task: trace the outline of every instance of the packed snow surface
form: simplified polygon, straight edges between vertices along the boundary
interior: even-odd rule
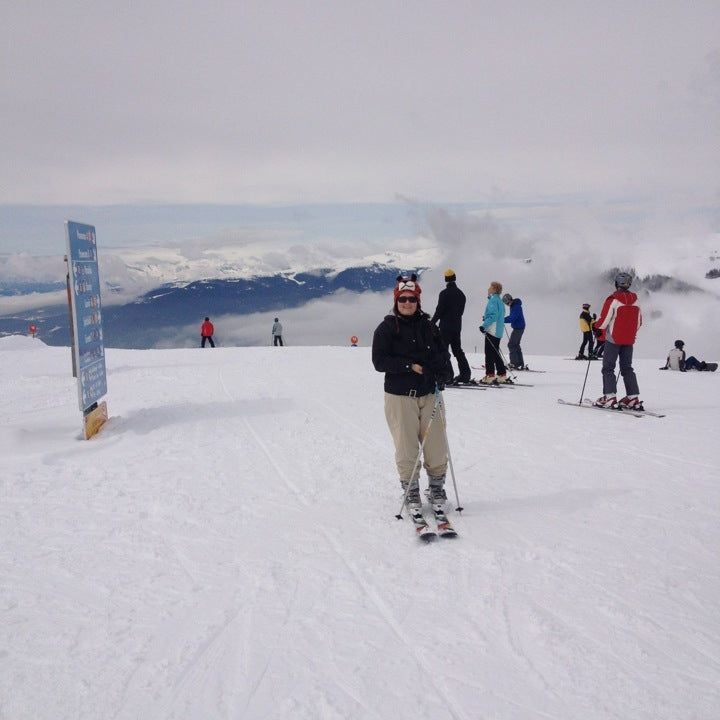
[[[667,418],[639,418],[557,405],[557,398],[578,399],[587,364],[552,357],[528,357],[530,364],[548,373],[520,375],[535,388],[445,391],[450,447],[464,513],[450,513],[461,537],[422,546],[408,520],[395,520],[401,499],[383,409],[382,376],[372,369],[368,348],[235,348],[107,352],[110,422],[91,441],[80,440],[80,416],[68,349],[46,347],[36,339],[0,338],[0,718],[11,720],[411,719],[714,720],[720,714],[720,455],[718,440],[720,374],[658,372],[661,359],[636,362],[645,405],[667,412]],[[600,395],[599,363],[591,364],[587,396]]]

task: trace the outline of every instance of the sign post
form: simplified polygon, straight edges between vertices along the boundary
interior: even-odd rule
[[[108,418],[106,402],[97,403],[107,392],[107,384],[103,337],[101,302],[95,227],[67,220],[65,224],[66,232],[70,298],[71,325],[73,329],[73,348],[74,366],[77,370],[79,407],[83,414],[85,439],[89,439],[98,432]]]

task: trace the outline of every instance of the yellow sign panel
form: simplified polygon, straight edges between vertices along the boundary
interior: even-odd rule
[[[99,431],[108,419],[107,404],[105,401],[101,401],[96,408],[86,415],[84,417],[84,424],[85,440],[89,439],[99,432]]]

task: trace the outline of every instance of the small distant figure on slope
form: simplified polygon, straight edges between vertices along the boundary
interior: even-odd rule
[[[684,342],[681,340],[676,340],[673,347],[668,354],[665,366],[659,369],[664,370],[668,369],[683,372],[690,370],[706,371],[713,372],[717,370],[718,363],[708,363],[704,361],[699,361],[694,355],[687,358],[684,349]]]
[[[274,317],[274,323],[272,328],[273,346],[284,346],[282,335],[283,329],[278,317]]]
[[[590,303],[584,303],[579,318],[579,324],[583,339],[578,354],[575,359],[578,360],[597,359],[594,353],[593,325],[595,317],[590,314]],[[588,348],[588,355],[585,355],[586,344]]]
[[[444,503],[447,498],[444,487],[447,467],[447,451],[442,423],[438,417],[430,424],[435,404],[435,388],[443,389],[445,383],[452,379],[453,372],[449,354],[440,336],[440,332],[420,306],[420,287],[415,280],[399,280],[394,288],[392,313],[384,318],[374,332],[372,347],[372,361],[376,371],[385,373],[384,386],[384,404],[386,420],[395,446],[395,461],[403,491],[408,490],[406,503],[410,512],[419,511],[422,504],[419,488],[419,467],[413,475],[423,436],[429,430],[423,449],[424,467],[428,475],[430,499],[434,503]]]
[[[455,270],[447,269],[444,274],[446,286],[439,294],[437,306],[430,322],[434,324],[439,323],[440,336],[446,349],[450,347],[458,365],[458,375],[454,378],[454,382],[467,383],[471,380],[471,370],[461,345],[462,319],[466,302],[466,295],[457,287]]]
[[[595,337],[595,344],[594,357],[599,359],[603,357],[605,344],[606,340],[606,330],[593,326],[593,333]],[[593,314],[593,320],[595,320],[595,316]]]
[[[502,296],[503,303],[509,307],[509,315],[505,317],[504,322],[510,324],[512,329],[508,343],[509,357],[509,368],[517,370],[524,370],[528,369],[525,364],[521,346],[521,341],[526,325],[522,305],[522,300],[519,298],[513,298],[512,294],[507,293]]]
[[[214,340],[213,342],[214,327],[209,317],[205,317],[204,321],[201,326],[201,348],[204,348],[207,341],[209,341],[211,348],[215,347]]]
[[[488,288],[488,300],[479,330],[485,335],[485,361],[486,375],[479,381],[483,384],[502,383],[507,381],[507,370],[500,351],[500,341],[504,334],[505,310],[500,295],[502,291],[502,283],[493,280]]]
[[[637,295],[629,290],[632,283],[632,277],[629,273],[621,272],[615,276],[615,292],[608,296],[603,305],[600,316],[596,324],[598,328],[606,330],[606,341],[602,364],[603,394],[594,404],[598,406],[610,408],[623,407],[630,409],[643,410],[643,404],[639,397],[639,389],[636,375],[632,366],[633,349],[637,333],[642,323],[641,309],[637,304]],[[627,396],[618,401],[615,367],[618,358]]]

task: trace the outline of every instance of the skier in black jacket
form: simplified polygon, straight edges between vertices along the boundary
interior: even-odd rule
[[[439,322],[440,335],[447,351],[449,345],[458,363],[458,375],[454,378],[453,383],[468,383],[471,378],[471,370],[461,345],[462,318],[466,302],[466,295],[456,286],[456,275],[453,269],[447,269],[444,274],[446,285],[445,289],[440,292],[436,309],[431,319],[432,324]]]
[[[416,281],[402,279],[395,285],[393,313],[385,317],[375,330],[372,348],[372,360],[376,371],[385,373],[385,415],[395,446],[395,459],[403,491],[410,484],[406,502],[411,510],[421,506],[418,481],[419,470],[411,477],[423,437],[429,426],[435,403],[434,395],[436,384],[441,390],[453,374],[448,353],[435,326],[430,323],[428,315],[420,308],[420,288]],[[430,427],[423,450],[425,467],[429,480],[429,495],[432,503],[443,503],[446,499],[444,487],[447,464],[447,450],[441,421],[437,416]]]

